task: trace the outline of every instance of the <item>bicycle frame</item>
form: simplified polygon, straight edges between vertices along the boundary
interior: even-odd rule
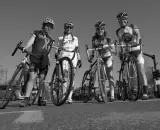
[[[100,52],[98,51],[102,49],[103,48],[98,48],[96,49],[87,49],[87,58],[89,57],[89,52],[88,51],[96,51],[96,60],[92,63],[90,67],[90,72],[92,70],[93,66],[98,66],[100,62],[101,63],[104,65],[104,62],[100,54],[99,55]],[[104,71],[105,77],[107,77],[105,65],[104,67],[105,73]],[[99,71],[100,71],[100,70],[99,69]]]
[[[61,78],[59,74],[59,59],[58,58],[55,58],[55,60],[54,63],[56,63],[55,68],[56,68],[56,76],[57,76],[56,78],[57,80],[60,80]],[[53,48],[59,51],[61,50],[60,47],[57,47],[57,46],[52,46],[52,48]],[[62,78],[65,75],[62,73]],[[61,66],[61,70],[62,70],[62,66]],[[59,82],[59,81],[58,81]],[[58,85],[59,85],[59,84]],[[59,86],[58,86],[59,87]]]

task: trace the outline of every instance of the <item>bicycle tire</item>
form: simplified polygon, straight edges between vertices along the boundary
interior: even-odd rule
[[[119,99],[125,101],[127,98],[127,85],[126,87],[127,82],[125,78],[124,77],[124,72],[125,74],[124,69],[125,65],[127,64],[124,64],[123,67],[123,69],[120,70],[119,75],[119,79],[118,92]]]
[[[131,101],[137,101],[139,98],[141,89],[140,85],[140,81],[139,77],[140,79],[138,69],[137,63],[136,65],[137,60],[135,56],[131,56],[128,63],[128,72],[129,76],[128,79],[128,99]],[[134,76],[137,82],[137,85],[133,85],[138,87],[136,89],[132,87],[130,83],[131,83],[131,78],[129,77],[132,77],[132,80]],[[136,91],[138,93],[135,95],[132,94],[133,90],[135,94]],[[135,74],[136,72],[136,75],[133,76],[133,74]]]
[[[160,97],[160,85],[156,85],[157,89],[157,94],[156,94],[159,99]]]
[[[90,77],[89,72],[91,71],[88,70],[86,71],[85,71],[82,81],[82,89],[81,87],[82,93],[82,100],[85,104],[86,103],[90,100],[90,79],[87,79],[88,74]],[[85,82],[87,80],[89,80],[89,82],[86,86]]]
[[[67,61],[69,64],[70,68],[70,72],[69,76],[70,78],[68,88],[65,94],[66,95],[64,95],[62,100],[59,100],[59,93],[60,87],[57,87],[56,87],[58,83],[58,86],[60,85],[59,84],[60,82],[55,79],[57,77],[56,70],[57,69],[56,66],[53,72],[50,84],[51,88],[51,93],[50,91],[51,95],[51,99],[54,105],[59,106],[63,105],[66,101],[71,91],[73,83],[73,65],[71,59],[67,57],[62,57],[64,58],[59,59],[59,64],[62,71],[63,66],[62,68],[62,65],[63,61]],[[56,89],[56,95],[58,95],[58,99],[56,96],[57,99],[55,101],[54,93],[53,93]]]
[[[98,79],[101,95],[105,104],[107,101],[107,90],[104,88],[106,88],[105,84],[106,78],[104,73],[105,71],[104,67],[105,67],[103,63],[99,61],[98,62],[97,67],[98,65],[97,69]]]
[[[2,99],[3,100],[0,104],[0,108],[2,109],[6,108],[6,107],[11,100],[12,98],[15,94],[15,92],[17,88],[17,86],[13,86],[14,80],[15,82],[16,77],[22,69],[23,68],[23,64],[21,62],[17,67],[17,68],[14,73],[9,83],[6,88],[6,91]],[[21,76],[20,78],[22,78]]]

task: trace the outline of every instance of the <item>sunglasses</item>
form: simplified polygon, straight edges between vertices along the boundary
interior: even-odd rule
[[[69,26],[65,27],[65,29],[73,29],[73,27],[72,26]]]
[[[118,19],[118,21],[123,21],[128,19],[125,18],[122,18]]]
[[[105,30],[104,28],[97,28],[96,30],[100,31]]]
[[[52,24],[48,23],[46,23],[45,26],[50,27],[52,29],[54,29],[54,26]]]

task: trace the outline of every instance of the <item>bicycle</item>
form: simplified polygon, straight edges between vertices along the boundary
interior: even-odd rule
[[[82,88],[81,86],[82,94],[82,101],[85,103],[89,102],[88,101],[93,99],[93,98],[99,102],[98,98],[99,100],[99,96],[100,95],[96,94],[96,89],[91,82],[91,71],[96,62],[93,62],[95,63],[90,65],[90,69],[86,71],[85,71],[82,81]]]
[[[131,101],[136,101],[138,100],[141,93],[142,89],[140,85],[140,78],[138,70],[138,67],[136,63],[137,61],[136,57],[128,51],[131,46],[119,44],[117,44],[117,41],[115,41],[115,43],[116,49],[118,45],[119,47],[120,46],[122,50],[124,47],[127,48],[126,52],[122,54],[124,55],[120,57],[121,63],[121,65],[119,73],[118,93],[121,100],[126,101],[124,100],[129,99]],[[143,45],[141,39],[138,45],[136,46],[140,45],[141,46]]]
[[[49,85],[51,88],[51,92],[50,90],[51,95],[51,99],[54,105],[59,106],[63,105],[66,101],[71,91],[71,90],[73,83],[73,65],[71,59],[68,57],[64,57],[60,58],[59,59],[57,55],[55,55],[55,60],[56,58],[55,63],[56,63]],[[55,49],[59,52],[64,49],[62,49],[62,48],[54,46],[51,47]],[[70,81],[67,81],[67,77],[68,79]]]
[[[89,58],[89,51],[96,51],[96,60],[90,65],[90,69],[85,72],[82,80],[82,86],[81,91],[82,89],[82,99],[84,103],[88,102],[90,100],[94,97],[98,102],[100,102],[99,97],[101,94],[103,102],[107,102],[107,97],[106,82],[107,78],[106,69],[104,63],[104,62],[99,51],[104,48],[98,48],[90,49],[89,50],[88,45],[86,45],[87,58]],[[100,95],[97,95],[96,92],[96,88],[94,88],[92,83],[91,82],[91,78],[90,73],[92,70],[95,65],[97,68],[96,73],[97,71],[98,80],[100,91]],[[89,83],[86,83],[86,81],[89,81]],[[92,92],[93,89],[93,94]]]
[[[26,50],[24,50],[24,53],[26,53],[25,57],[23,59],[20,64],[17,65],[16,69],[13,74],[10,81],[9,82],[5,90],[3,91],[5,91],[2,99],[0,99],[0,108],[3,109],[5,108],[12,99],[12,98],[15,94],[16,90],[25,86],[28,80],[28,73],[27,66],[28,68],[30,63],[27,61],[27,57],[30,55],[31,55],[36,58],[39,59],[39,57],[37,57],[28,51]],[[34,103],[38,95],[38,91],[37,89],[37,93],[31,93],[30,100],[32,105]],[[17,45],[15,49],[12,54],[12,56],[14,56],[18,49],[22,51],[23,51],[23,47],[21,47],[22,41],[20,41]]]

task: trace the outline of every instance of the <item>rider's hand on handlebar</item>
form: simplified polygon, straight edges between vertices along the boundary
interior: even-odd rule
[[[102,48],[103,50],[103,44],[97,44],[97,47],[95,48]]]
[[[137,42],[132,42],[131,48],[132,47],[136,47],[138,45]]]
[[[82,61],[80,60],[78,60],[77,65],[80,69],[82,66]]]
[[[93,58],[91,58],[87,60],[89,61],[87,62],[92,63]]]
[[[55,54],[55,59],[58,59],[59,56],[58,55],[60,54],[56,53]]]
[[[26,50],[26,48],[23,48],[22,52],[23,54]]]
[[[95,55],[91,55],[91,56],[88,60],[89,63],[92,63],[94,56]]]

